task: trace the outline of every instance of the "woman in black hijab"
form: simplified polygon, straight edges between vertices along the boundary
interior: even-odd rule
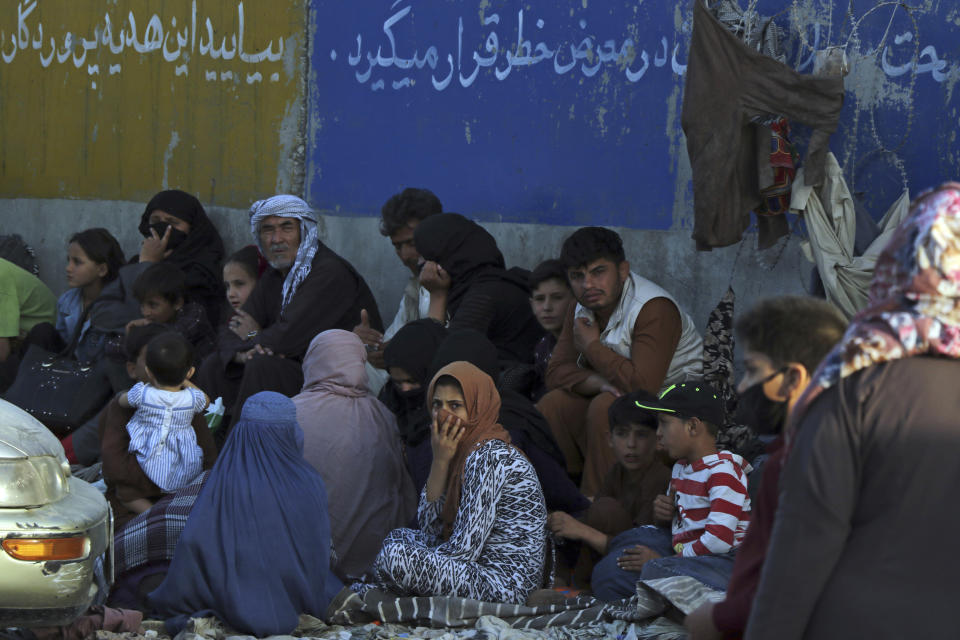
[[[431,363],[438,348],[447,335],[446,329],[433,319],[423,319],[409,323],[400,329],[387,344],[384,353],[384,359],[390,378],[381,391],[379,399],[395,414],[401,438],[404,444],[406,464],[418,494],[426,483],[432,460],[432,452],[429,438],[431,419],[426,400],[427,385],[431,379]]]
[[[477,331],[465,329],[451,331],[437,349],[430,367],[428,381],[436,371],[452,362],[459,361],[469,362],[492,377],[495,381],[501,398],[499,421],[508,432],[512,443],[524,452],[537,472],[543,491],[548,511],[564,511],[568,513],[577,513],[588,508],[590,504],[567,474],[564,457],[553,436],[548,423],[529,398],[505,388],[500,384],[496,349],[489,339]],[[432,456],[425,463],[428,472]]]
[[[504,260],[493,237],[479,225],[459,214],[446,213],[428,217],[419,223],[414,234],[415,247],[425,261],[421,278],[431,295],[431,317],[441,321],[449,320],[450,329],[473,329],[486,335],[495,346],[502,364],[513,362],[532,363],[534,348],[544,332],[533,314],[529,301],[528,272],[517,268],[506,270]]]
[[[223,306],[224,294],[220,269],[224,253],[224,247],[220,235],[208,217],[200,201],[194,196],[179,190],[168,190],[157,193],[147,204],[138,228],[145,239],[140,254],[140,262],[156,262],[163,261],[179,268],[186,275],[187,297],[203,306],[212,325],[217,327]]]
[[[91,312],[91,321],[95,327],[109,333],[123,334],[127,322],[141,317],[139,303],[133,296],[133,281],[153,263],[162,262],[176,266],[186,275],[187,298],[203,306],[211,325],[217,326],[225,300],[219,264],[224,255],[224,247],[220,235],[207,216],[201,203],[193,196],[180,190],[168,190],[156,194],[146,206],[138,228],[144,239],[138,257],[120,269],[119,277],[104,288],[101,297],[108,301]]]

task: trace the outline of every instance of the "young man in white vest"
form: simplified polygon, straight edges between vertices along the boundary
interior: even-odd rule
[[[702,340],[689,317],[667,291],[630,270],[619,234],[597,226],[578,229],[565,240],[560,255],[577,303],[568,315],[547,370],[546,383],[549,391],[537,405],[548,421],[567,462],[568,473],[582,473],[581,489],[587,497],[595,495],[615,461],[608,439],[608,408],[616,396],[641,389],[654,394],[667,386],[702,374]]]

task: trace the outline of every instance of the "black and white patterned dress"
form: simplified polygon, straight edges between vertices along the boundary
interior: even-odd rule
[[[445,496],[432,503],[426,501],[426,488],[421,493],[418,515],[421,530],[395,529],[388,535],[374,563],[372,583],[359,583],[351,587],[360,594],[375,587],[403,596],[423,596],[440,595],[465,597],[490,602],[523,604],[529,594],[541,585],[546,545],[546,508],[539,480],[531,464],[516,448],[496,439],[485,443],[467,457],[463,473],[460,505],[451,536],[445,543],[440,538],[442,524],[440,516]]]

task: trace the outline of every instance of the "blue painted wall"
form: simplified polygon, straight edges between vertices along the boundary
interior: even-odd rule
[[[376,215],[386,197],[408,185],[435,189],[447,208],[487,220],[560,224],[605,224],[645,229],[685,228],[690,222],[689,169],[680,125],[683,79],[692,18],[692,4],[659,1],[587,0],[515,1],[311,0],[309,135],[305,170],[307,198],[317,207],[344,215]],[[877,216],[900,191],[902,168],[913,191],[960,174],[956,85],[960,75],[960,12],[951,3],[929,1],[912,15],[891,4],[850,8],[842,2],[763,0],[757,8],[788,30],[790,63],[804,72],[812,68],[811,50],[831,45],[845,46],[851,65],[844,118],[832,145],[854,186]]]

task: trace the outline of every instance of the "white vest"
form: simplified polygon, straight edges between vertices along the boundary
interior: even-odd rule
[[[429,316],[430,297],[428,291],[419,284],[419,278],[415,276],[409,280],[404,292],[398,311],[392,323],[385,331],[383,337],[384,342],[389,341],[402,328],[409,323]]]
[[[600,336],[601,343],[625,358],[631,358],[632,334],[637,317],[643,307],[649,300],[660,297],[666,298],[675,304],[681,317],[682,332],[661,389],[688,379],[702,375],[703,347],[702,339],[689,316],[669,293],[656,284],[632,272],[625,283],[617,306]],[[575,310],[575,318],[587,318],[592,322],[596,322],[595,314],[578,303]]]

